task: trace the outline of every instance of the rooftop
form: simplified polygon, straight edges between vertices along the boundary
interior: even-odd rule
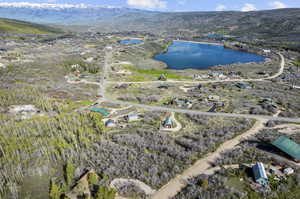
[[[272,144],[292,157],[297,160],[300,160],[300,145],[296,143],[289,138],[285,136],[281,136],[276,140],[275,140]]]

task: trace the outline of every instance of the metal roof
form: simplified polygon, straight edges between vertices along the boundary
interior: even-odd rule
[[[104,116],[108,116],[109,114],[109,113],[106,109],[102,108],[92,107],[88,109],[90,110],[90,111],[99,113],[103,115]]]
[[[170,117],[166,119],[164,123],[166,124],[164,125],[172,125],[172,121]]]
[[[285,136],[281,136],[271,144],[273,145],[280,149],[292,157],[297,160],[300,160],[300,145],[296,143],[289,138]]]
[[[254,176],[255,180],[262,178],[267,179],[268,179],[268,178],[265,171],[264,164],[260,162],[258,162],[253,166],[252,170],[253,169]]]

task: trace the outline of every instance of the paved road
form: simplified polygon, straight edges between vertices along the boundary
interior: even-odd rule
[[[280,56],[281,60],[280,67],[278,71],[278,72],[271,76],[263,78],[251,79],[234,79],[216,80],[209,80],[199,81],[193,80],[195,81],[188,80],[190,81],[178,80],[159,81],[149,81],[133,82],[135,81],[130,82],[122,81],[123,82],[117,81],[109,81],[106,83],[110,84],[114,84],[118,83],[120,84],[124,83],[131,84],[140,84],[159,83],[177,83],[196,84],[217,83],[224,82],[257,82],[269,80],[276,78],[282,74],[284,70],[285,64],[285,60],[284,56],[280,53],[276,53]]]
[[[106,52],[104,63],[103,71],[102,74],[100,82],[100,86],[99,95],[103,97],[104,98],[105,98],[105,94],[106,82],[107,82],[106,80],[108,77],[108,73],[107,73],[109,69],[109,61],[112,55],[112,51],[107,49]]]
[[[112,50],[107,50],[105,58],[105,64],[103,70],[103,74],[101,78],[100,84],[103,86],[100,86],[100,96],[102,96],[102,100],[112,103],[121,105],[132,106],[134,107],[147,109],[159,111],[172,112],[183,113],[199,115],[211,116],[228,117],[248,118],[249,119],[261,119],[277,121],[291,122],[296,123],[300,123],[300,118],[293,118],[275,117],[263,115],[242,114],[232,113],[223,113],[203,112],[195,110],[180,109],[170,108],[160,106],[156,106],[140,104],[110,99],[105,95],[105,90],[107,79],[108,78],[107,73],[110,67],[108,62],[112,55]],[[283,70],[284,70],[285,62],[284,58],[282,54],[278,53],[281,58],[281,65],[280,69],[277,73],[270,77],[260,79],[248,80],[243,80],[246,81],[263,81],[267,79],[270,79],[275,78],[282,74]],[[225,80],[221,80],[218,82],[223,81],[227,81]],[[236,80],[231,80],[234,81],[238,81]]]
[[[113,52],[109,51],[106,55],[104,68],[102,77],[100,83],[101,83],[100,94],[103,97],[102,100],[107,101],[111,103],[153,110],[169,112],[186,113],[191,114],[211,116],[229,117],[248,118],[257,120],[253,127],[249,130],[242,134],[234,138],[223,143],[214,153],[209,154],[208,153],[206,157],[199,160],[191,167],[170,181],[153,195],[152,199],[167,199],[172,197],[176,195],[185,185],[185,181],[191,177],[199,175],[207,170],[211,169],[210,163],[217,158],[221,156],[222,152],[231,149],[239,144],[240,140],[257,133],[263,128],[265,123],[270,120],[277,121],[291,122],[296,123],[300,123],[300,118],[289,118],[277,117],[278,115],[273,116],[257,115],[246,114],[224,113],[216,113],[196,111],[192,110],[180,109],[176,109],[158,106],[154,106],[139,104],[128,102],[120,101],[107,98],[105,94],[105,89],[107,76],[107,72],[109,68],[108,62]],[[262,81],[272,79],[277,77],[282,74],[284,69],[285,63],[284,57],[279,53],[278,53],[281,58],[281,64],[280,69],[277,73],[270,77],[259,79],[230,80],[221,80],[216,82],[235,81]],[[179,83],[187,83],[181,81]]]
[[[266,120],[279,121],[296,123],[300,123],[300,118],[293,118],[277,117],[262,115],[245,114],[229,113],[221,113],[207,112],[203,112],[195,110],[183,109],[179,109],[164,107],[160,106],[156,106],[140,104],[116,100],[113,100],[108,98],[104,98],[104,101],[108,101],[108,102],[121,105],[132,106],[134,107],[148,109],[157,111],[170,112],[182,113],[198,115],[212,116],[225,117],[236,117],[240,118],[257,119],[262,119]]]
[[[229,117],[233,117],[253,119],[260,119],[278,121],[291,122],[296,123],[300,123],[300,118],[293,118],[275,117],[263,115],[244,114],[230,113],[223,113],[203,112],[195,110],[180,109],[170,108],[160,106],[156,106],[140,104],[110,99],[105,95],[105,88],[107,80],[107,72],[109,69],[109,65],[108,61],[112,54],[112,50],[109,50],[106,55],[104,68],[103,70],[103,74],[100,83],[102,85],[100,90],[100,94],[103,98],[104,101],[108,101],[108,102],[121,105],[132,106],[134,107],[147,109],[161,111],[170,112],[185,113],[190,114],[210,116]],[[258,79],[254,79],[234,80],[228,80],[210,81],[206,81],[209,82],[214,82],[237,81],[264,81],[266,80],[275,78],[279,76],[283,73],[285,64],[285,60],[282,54],[278,53],[281,58],[281,63],[279,71],[277,73],[270,77]],[[183,81],[179,81],[177,82],[181,82]]]

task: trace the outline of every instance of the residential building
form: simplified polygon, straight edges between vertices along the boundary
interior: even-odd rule
[[[167,79],[165,75],[163,74],[162,73],[158,79],[160,81],[166,81]]]
[[[248,89],[252,87],[247,84],[243,83],[238,83],[236,84],[235,85],[235,86],[241,89]]]
[[[164,128],[173,128],[173,122],[171,118],[169,117],[162,123],[164,124],[162,124]]]
[[[88,109],[92,112],[100,113],[101,115],[106,117],[107,116],[111,113],[107,112],[109,111],[103,108],[92,107]]]
[[[263,163],[259,162],[257,162],[252,168],[253,173],[255,182],[256,182],[262,185],[267,185],[268,183],[268,178],[266,174],[265,168]]]
[[[279,149],[284,152],[288,155],[296,162],[300,162],[300,145],[296,143],[292,140],[289,138],[285,136],[280,136],[279,138],[275,140],[272,144],[273,145]]]
[[[218,102],[220,100],[220,96],[216,95],[209,95],[208,98],[208,100],[214,102]]]
[[[105,122],[105,126],[108,128],[112,128],[116,127],[116,123],[112,120],[110,119]]]
[[[294,170],[291,168],[285,168],[283,171],[284,174],[286,175],[290,175],[294,173]]]
[[[125,119],[129,122],[138,121],[139,119],[139,115],[135,114],[130,114],[126,116],[125,115]]]
[[[160,89],[167,89],[171,86],[168,84],[163,84],[165,83],[161,84],[157,87]]]

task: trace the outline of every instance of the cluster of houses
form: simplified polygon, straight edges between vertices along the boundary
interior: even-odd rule
[[[130,114],[126,115],[120,119],[112,119],[104,120],[105,127],[108,128],[114,128],[119,126],[119,127],[123,128],[127,125],[123,125],[122,123],[125,122],[127,123],[139,121],[141,120],[141,116],[137,114]]]
[[[105,127],[108,128],[114,128],[119,126],[120,127],[124,127],[124,125],[121,125],[121,123],[126,122],[126,123],[139,121],[141,120],[141,116],[139,114],[131,113],[127,115],[124,115],[126,116],[120,118],[116,117],[116,119],[109,118],[105,119],[103,119]],[[95,107],[91,107],[87,109],[91,112],[94,112],[99,114],[103,116],[103,117],[107,117],[111,114],[109,110],[104,108]]]
[[[185,108],[187,109],[192,107],[193,103],[193,102],[186,98],[174,98],[165,103],[165,105],[171,105],[176,106],[180,108]]]
[[[210,72],[212,73],[204,74],[194,74],[194,80],[210,79],[225,79],[228,77],[222,73],[218,72]]]
[[[264,164],[262,162],[258,162],[252,167],[253,177],[255,182],[263,186],[268,186],[269,184],[269,180],[268,176],[274,175],[274,180],[280,181],[281,180],[287,178],[285,177],[291,175],[295,172],[293,168],[289,167],[283,167],[279,165],[271,166],[269,170],[267,171]]]

